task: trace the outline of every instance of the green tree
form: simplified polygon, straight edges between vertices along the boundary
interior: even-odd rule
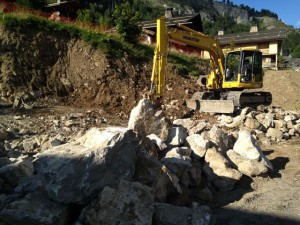
[[[122,38],[123,39],[128,42],[136,42],[141,32],[141,28],[138,25],[139,18],[139,14],[133,9],[128,1],[125,2],[117,5],[115,9],[113,14],[115,19],[116,29]]]
[[[224,30],[225,34],[250,31],[248,30],[250,29],[250,25],[240,24],[236,24],[236,23],[232,17],[228,16],[219,16],[216,20],[215,22],[205,21],[204,20],[203,25],[204,33],[207,34],[212,35],[216,35],[218,32],[218,30]]]
[[[81,21],[88,22],[92,22],[92,15],[90,10],[86,9],[82,9],[82,10],[77,11],[77,19]]]
[[[283,42],[282,45],[283,55],[287,56],[293,53],[293,52],[300,43],[300,31],[298,30],[294,30],[290,32],[289,32],[287,36]]]
[[[21,5],[23,5],[30,8],[37,9],[41,9],[47,5],[48,1],[46,0],[17,0],[16,2]]]
[[[300,44],[298,44],[292,53],[292,58],[300,58]]]

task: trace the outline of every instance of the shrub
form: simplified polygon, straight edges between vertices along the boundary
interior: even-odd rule
[[[116,25],[116,28],[122,39],[128,42],[136,42],[141,32],[141,28],[138,26],[139,16],[137,12],[133,10],[129,2],[127,1],[124,3],[118,4],[115,9],[114,12],[115,21]]]
[[[300,44],[298,44],[292,53],[292,57],[295,58],[300,58]]]
[[[27,7],[35,9],[41,9],[47,5],[48,1],[46,0],[17,0],[16,2]]]

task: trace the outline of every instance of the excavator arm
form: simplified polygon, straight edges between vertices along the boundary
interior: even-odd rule
[[[199,48],[206,51],[210,53],[211,58],[210,62],[212,69],[210,74],[207,80],[208,82],[206,86],[209,89],[222,89],[222,81],[224,78],[224,64],[225,58],[221,48],[217,40],[209,36],[199,32],[197,32],[181,24],[177,24],[177,28],[173,28],[168,30],[165,17],[160,17],[157,21],[156,45],[154,58],[153,63],[153,67],[151,79],[151,84],[150,97],[153,102],[158,101],[162,98],[164,86],[165,86],[166,72],[168,50],[169,40],[172,40],[195,47]]]
[[[168,32],[167,27],[165,22],[166,21],[161,18],[157,20],[157,24],[156,43],[155,52],[153,62],[153,67],[152,71],[151,80],[150,99],[157,104],[160,104],[165,84],[166,72],[167,61],[168,47]]]

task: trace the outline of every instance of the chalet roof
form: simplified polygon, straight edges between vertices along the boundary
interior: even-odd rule
[[[50,7],[48,8],[52,7],[63,6],[61,5],[71,4],[75,2],[74,0],[69,0],[67,1],[58,1],[55,3],[48,4],[47,7]]]
[[[187,26],[188,27],[200,32],[203,32],[203,30],[201,18],[200,13],[195,14],[180,17],[176,17],[166,18],[166,23],[168,27],[175,27],[176,25],[176,24],[180,23]],[[146,21],[139,23],[141,24],[143,29],[149,30],[155,33],[156,31],[156,20],[152,20],[150,21]]]
[[[231,44],[230,43],[233,37],[234,38],[234,42],[235,44],[239,44],[248,43],[246,44],[253,43],[267,42],[274,41],[279,41],[285,39],[287,34],[287,31],[282,29],[273,29],[271,30],[265,30],[257,32],[247,32],[231,34],[221,35],[217,35],[216,37],[220,42],[221,45]]]

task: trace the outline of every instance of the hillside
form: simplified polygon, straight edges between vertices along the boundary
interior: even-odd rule
[[[283,28],[290,28],[280,20],[278,20],[277,14],[265,9],[261,11],[257,11],[254,9],[247,6],[242,5],[242,6],[235,5],[231,3],[227,3],[219,1],[205,0],[201,1],[193,0],[183,1],[185,2],[174,0],[149,0],[151,1],[144,1],[151,4],[154,6],[163,6],[164,8],[168,8],[172,7],[174,10],[174,14],[178,16],[192,14],[200,12],[203,21],[215,21],[219,17],[225,17],[227,16],[233,18],[236,23],[245,25],[251,23],[259,23],[261,28],[266,29],[271,29],[280,27]]]

